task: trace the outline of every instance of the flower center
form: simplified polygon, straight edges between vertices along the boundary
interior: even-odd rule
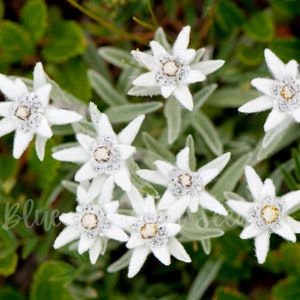
[[[14,113],[15,116],[21,120],[25,121],[26,120],[30,117],[31,113],[31,111],[27,106],[23,105],[19,105],[16,109]]]
[[[97,227],[98,223],[98,219],[96,215],[92,213],[85,213],[81,218],[81,224],[85,229],[90,230],[95,229]]]
[[[274,205],[264,205],[262,209],[261,210],[261,216],[265,222],[266,224],[270,224],[277,221],[279,216],[279,208]]]
[[[281,90],[280,92],[280,96],[287,101],[288,101],[295,96],[295,90],[289,85],[284,85]]]
[[[103,147],[98,147],[94,152],[94,157],[96,161],[100,163],[105,162],[107,162],[110,158],[111,153],[109,149],[105,146],[101,146]]]
[[[143,227],[141,227],[140,232],[143,239],[148,239],[152,238],[156,236],[158,231],[157,225],[154,223],[145,223]]]
[[[187,188],[191,187],[192,185],[192,179],[191,175],[187,174],[189,173],[185,173],[178,176],[178,183],[181,184],[182,187]]]
[[[172,60],[168,60],[162,64],[162,70],[164,75],[173,77],[174,76],[175,76],[179,68],[179,67],[176,62],[177,61]]]

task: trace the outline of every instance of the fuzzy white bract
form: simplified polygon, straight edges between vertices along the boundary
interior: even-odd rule
[[[123,224],[131,233],[131,235],[126,245],[128,249],[132,249],[132,253],[129,264],[128,277],[133,277],[138,273],[146,260],[147,256],[152,252],[157,259],[163,264],[168,265],[171,263],[170,255],[171,255],[180,260],[186,262],[192,261],[182,245],[175,236],[181,229],[181,225],[178,224],[178,220],[184,212],[184,204],[167,210],[158,210],[152,196],[148,196],[144,199],[136,188],[134,186],[128,194],[128,196],[136,216],[116,217],[116,221]]]
[[[154,162],[157,168],[157,171],[149,170],[140,170],[136,173],[143,178],[155,184],[163,185],[167,188],[158,205],[158,209],[166,209],[172,204],[179,201],[184,201],[192,212],[197,212],[199,204],[204,208],[223,215],[227,215],[226,210],[222,204],[205,190],[205,186],[219,174],[229,161],[230,157],[230,153],[226,153],[222,155],[200,168],[196,172],[190,171],[189,160],[189,147],[186,147],[177,154],[176,159],[176,165],[173,165],[167,162],[159,160]]]
[[[142,74],[132,81],[134,86],[127,94],[137,96],[156,95],[160,94],[165,98],[169,98],[172,94],[187,110],[193,110],[193,99],[188,87],[189,84],[206,80],[206,75],[211,73],[220,68],[225,62],[221,60],[214,60],[199,62],[194,60],[196,53],[195,49],[188,49],[190,34],[190,26],[187,26],[182,29],[177,38],[170,53],[157,41],[151,41],[150,45],[153,55],[148,54],[140,51],[131,51],[132,54],[136,61],[149,70],[149,72]]]
[[[58,160],[79,163],[84,165],[76,172],[75,179],[77,181],[93,180],[90,192],[95,196],[100,193],[103,185],[108,178],[112,177],[115,183],[125,191],[130,190],[131,186],[129,171],[125,161],[132,156],[135,151],[135,147],[130,146],[139,130],[145,116],[141,115],[128,124],[117,136],[114,132],[108,118],[104,113],[100,113],[94,103],[90,103],[90,113],[93,125],[97,134],[96,138],[85,134],[77,134],[76,136],[80,146],[72,147],[53,153],[53,157]]]
[[[117,210],[119,205],[119,201],[111,201],[114,184],[112,179],[108,180],[103,188],[103,192],[95,199],[91,198],[88,192],[80,184],[77,189],[77,197],[78,205],[76,208],[76,212],[65,213],[60,216],[60,221],[66,225],[65,229],[59,234],[54,243],[54,248],[57,249],[71,242],[79,239],[78,248],[79,255],[89,250],[89,256],[91,263],[95,264],[100,254],[104,254],[106,249],[107,239],[113,239],[122,242],[126,242],[128,237],[119,224],[116,224],[113,220],[117,215],[118,217]]]
[[[268,252],[271,233],[275,233],[289,241],[294,242],[296,241],[295,233],[300,233],[300,223],[288,215],[296,206],[300,205],[300,191],[294,191],[279,197],[276,196],[275,191],[275,187],[271,179],[266,179],[263,183],[252,167],[246,165],[245,170],[245,174],[249,189],[253,198],[253,202],[243,201],[228,199],[227,203],[230,208],[240,215],[247,221],[247,225],[239,236],[243,239],[254,238],[256,255],[259,263],[264,263]]]
[[[256,78],[251,81],[251,83],[256,89],[264,94],[264,95],[257,98],[243,105],[239,109],[239,111],[245,113],[253,113],[262,111],[272,109],[264,125],[265,132],[272,130],[281,130],[281,127],[285,127],[285,123],[292,121],[300,122],[300,81],[298,73],[298,65],[296,61],[292,60],[285,64],[271,51],[269,49],[265,49],[264,54],[266,63],[274,78],[275,79],[261,78]]]
[[[46,76],[41,63],[37,63],[34,69],[33,91],[29,91],[25,84],[19,79],[12,80],[4,75],[0,74],[0,90],[6,96],[6,101],[0,103],[0,116],[4,117],[0,122],[0,137],[14,131],[15,131],[14,145],[13,150],[13,157],[19,159],[35,136],[36,136],[35,143],[36,152],[40,160],[43,160],[45,151],[46,142],[52,135],[51,125],[59,125],[72,123],[81,120],[82,116],[75,112],[59,108],[49,104],[49,99],[52,85],[47,82]]]

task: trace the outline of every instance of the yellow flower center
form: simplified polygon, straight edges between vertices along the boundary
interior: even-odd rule
[[[103,162],[107,162],[109,160],[110,156],[110,151],[107,147],[103,146],[102,147],[98,147],[94,152],[94,157],[96,161],[100,163]]]
[[[279,210],[276,206],[272,205],[264,205],[264,206],[261,210],[261,216],[265,222],[266,224],[270,224],[278,220],[279,214]]]
[[[87,213],[83,215],[81,219],[81,224],[85,229],[90,230],[95,229],[97,227],[98,223],[98,219],[96,215],[91,213]]]
[[[175,76],[179,68],[177,64],[176,65],[176,61],[173,60],[169,60],[165,62],[162,66],[162,70],[164,74],[164,75],[171,76]]]
[[[140,230],[141,235],[143,239],[147,239],[155,237],[157,234],[157,229],[158,229],[156,224],[154,223],[145,223],[143,227]]]
[[[187,188],[191,187],[192,183],[192,177],[187,173],[185,173],[178,176],[178,183],[182,185],[182,187]]]
[[[30,109],[26,106],[20,105],[15,111],[15,116],[20,119],[23,120],[23,121],[28,119],[31,113],[30,114]]]
[[[281,90],[280,92],[280,96],[286,100],[287,101],[289,101],[293,96],[294,98],[295,93],[294,89],[292,87],[288,85],[284,85]]]

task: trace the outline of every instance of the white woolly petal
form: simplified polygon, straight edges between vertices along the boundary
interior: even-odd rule
[[[130,231],[132,224],[136,221],[136,217],[129,216],[125,215],[117,214],[111,214],[107,216],[108,219],[117,226],[122,228],[127,231]]]
[[[169,183],[170,182],[157,171],[142,169],[135,172],[142,178],[152,183],[160,185],[167,187]]]
[[[166,98],[170,97],[172,93],[176,90],[176,86],[174,85],[171,85],[167,86],[161,86],[161,93],[164,98]]]
[[[153,70],[156,66],[157,63],[156,62],[153,56],[144,52],[133,50],[131,53],[135,60],[140,64],[149,70]]]
[[[96,139],[88,135],[84,134],[77,134],[76,137],[79,143],[84,149],[87,153],[90,153],[91,151],[91,146],[95,143]]]
[[[93,178],[93,179],[89,187],[88,193],[88,197],[91,199],[95,199],[101,193],[103,185],[107,178],[107,176],[101,174]]]
[[[300,205],[300,190],[296,190],[298,191],[293,191],[286,194],[281,197],[285,204],[285,209],[287,213],[291,213],[289,212],[292,210],[299,205]]]
[[[249,189],[255,201],[260,201],[261,196],[261,192],[263,188],[263,183],[260,178],[251,166],[246,166],[245,169],[245,174],[248,186]]]
[[[15,133],[14,144],[13,153],[13,157],[17,159],[19,159],[24,152],[28,147],[34,136],[35,135],[31,132],[26,133],[18,129],[17,129]]]
[[[172,237],[176,235],[176,234],[180,232],[181,228],[182,227],[178,224],[172,223],[166,223],[165,225],[168,236],[168,237]]]
[[[15,130],[17,126],[16,122],[13,120],[9,118],[2,118],[4,119],[0,120],[0,137],[1,137]]]
[[[102,250],[102,245],[101,238],[99,237],[97,237],[94,243],[89,250],[89,257],[92,264],[95,264]]]
[[[176,159],[176,163],[178,168],[185,171],[190,171],[189,162],[189,154],[190,150],[189,147],[186,147],[183,149],[177,154]]]
[[[125,145],[119,144],[120,154],[121,159],[123,160],[127,160],[129,158],[135,153],[136,149],[135,147],[129,145]]]
[[[89,180],[99,175],[97,171],[93,168],[90,161],[88,161],[78,170],[75,176],[75,181],[80,181]]]
[[[187,85],[192,83],[204,81],[206,78],[206,76],[201,72],[200,71],[191,69],[187,74],[187,76],[182,80],[182,84],[186,84]]]
[[[94,199],[89,198],[88,194],[86,190],[82,185],[78,185],[76,193],[77,202],[82,205],[84,204],[88,204],[92,200]]]
[[[202,207],[209,210],[220,214],[226,216],[227,214],[227,212],[223,205],[217,200],[215,198],[205,191],[203,191],[199,193],[199,202]]]
[[[17,78],[14,83],[15,85],[14,90],[15,88],[15,98],[16,96],[15,100],[29,93],[29,92],[25,84],[21,79]]]
[[[285,66],[285,75],[293,78],[296,78],[298,73],[298,63],[294,60],[292,60],[288,62]]]
[[[105,231],[105,235],[109,238],[122,242],[126,242],[128,240],[128,236],[127,235],[123,230],[118,227],[114,225],[110,225],[112,226],[107,230]]]
[[[133,249],[138,247],[142,247],[145,243],[145,240],[144,240],[140,237],[136,235],[132,235],[129,239],[127,243],[126,242],[126,247],[129,249]]]
[[[289,118],[289,115],[284,112],[282,112],[277,109],[273,109],[268,116],[266,121],[264,125],[264,128],[265,132],[266,132],[274,128],[279,126]]]
[[[107,203],[102,204],[102,207],[105,208],[105,209],[107,213],[107,217],[111,215],[115,214],[118,209],[119,205],[119,201],[118,200],[110,201],[112,200],[105,202]]]
[[[46,108],[48,106],[49,102],[50,94],[52,87],[50,83],[47,83],[47,84],[40,86],[36,91],[35,89],[35,94],[37,95],[39,100],[44,108]]]
[[[291,226],[287,223],[283,221],[282,220],[280,228],[272,229],[274,233],[278,234],[279,235],[285,239],[292,242],[296,242],[296,237],[294,232]]]
[[[192,68],[199,71],[204,75],[206,75],[210,74],[214,72],[223,66],[225,62],[224,60],[208,60],[206,61],[202,61],[196,64],[192,65]]]
[[[81,233],[76,226],[69,226],[65,228],[64,228],[60,234],[58,236],[54,242],[54,243],[53,247],[56,249],[61,247],[69,243],[74,240],[78,239]]]
[[[271,50],[267,49],[266,48],[264,52],[266,63],[269,69],[275,78],[279,80],[285,75],[285,65]]]
[[[85,252],[91,248],[95,242],[96,238],[89,238],[84,234],[83,233],[80,237],[78,247],[78,253],[81,254]]]
[[[48,107],[45,111],[45,115],[48,120],[51,124],[60,125],[72,123],[77,122],[82,119],[82,116],[76,112],[64,109],[60,109],[53,107]]]
[[[48,138],[38,135],[36,135],[35,142],[35,147],[38,158],[42,161],[44,159],[46,143],[48,139]]]
[[[90,158],[89,154],[80,146],[76,146],[78,147],[72,147],[58,151],[52,154],[53,158],[60,161],[64,161],[78,163],[83,163],[87,162]]]
[[[261,232],[261,230],[257,228],[257,226],[253,223],[251,223],[251,224],[244,228],[240,235],[240,238],[243,239],[247,239],[252,238],[260,234]]]
[[[163,56],[168,56],[169,54],[161,44],[156,41],[151,41],[150,44],[151,49],[155,58],[159,58],[158,59]]]
[[[128,276],[130,278],[134,277],[140,270],[145,262],[148,255],[150,251],[147,247],[137,247],[139,248],[135,248],[132,253],[129,265]]]
[[[217,169],[209,169],[200,171],[197,172],[201,179],[202,185],[205,186],[219,174],[219,170]]]
[[[198,195],[196,195],[192,197],[191,198],[189,206],[190,211],[193,213],[197,212],[199,205]]]
[[[191,258],[182,245],[176,238],[170,238],[167,245],[169,253],[177,259],[187,263],[191,262]]]
[[[166,190],[163,195],[160,199],[160,200],[157,207],[160,210],[168,209],[177,199],[169,189],[166,189]]]
[[[263,78],[254,78],[256,79],[252,79],[251,84],[253,86],[259,91],[263,93],[268,96],[273,97],[272,89],[274,84],[276,84],[276,81],[271,79]]]
[[[176,203],[171,204],[167,207],[164,209],[167,209],[168,219],[169,221],[173,221],[174,222],[180,219],[185,212],[189,206],[191,201],[191,196],[185,196],[176,201],[174,202]]]
[[[115,183],[122,189],[127,192],[131,190],[132,184],[130,179],[130,175],[128,169],[125,167],[121,167],[121,168],[114,176]]]
[[[36,133],[41,136],[48,138],[48,139],[52,137],[53,133],[48,123],[47,119],[43,116],[41,116],[39,127],[37,128]]]
[[[180,55],[186,51],[188,46],[190,37],[190,33],[191,27],[189,26],[185,26],[178,35],[175,41],[173,46],[172,51],[174,55]]]
[[[157,85],[156,77],[154,72],[148,72],[140,75],[136,78],[133,80],[132,84],[138,86],[153,86]]]
[[[222,171],[225,166],[226,166],[230,159],[231,154],[229,153],[231,152],[226,152],[228,153],[223,154],[206,164],[200,168],[199,168],[197,172],[201,172],[200,173],[205,170],[213,169],[217,169],[220,173]]]
[[[151,250],[154,255],[159,261],[165,265],[169,265],[171,263],[170,254],[166,245],[162,245],[161,247],[152,247]]]
[[[148,195],[144,200],[144,204],[142,213],[143,212],[145,214],[149,213],[152,214],[156,214],[156,207],[155,202],[153,197]]]
[[[131,145],[135,138],[137,134],[140,129],[142,123],[145,118],[145,115],[140,115],[128,124],[118,135],[118,140],[121,144],[130,145]]]
[[[291,114],[294,119],[297,123],[300,123],[300,108],[297,109],[292,111],[291,110]]]
[[[295,220],[292,218],[288,216],[286,218],[288,224],[292,229],[294,233],[300,233],[300,222]]]
[[[275,187],[271,179],[266,179],[264,182],[263,189],[261,191],[261,198],[270,197],[272,199],[276,198],[275,197]]]
[[[181,53],[180,57],[183,61],[183,63],[187,65],[191,63],[194,59],[196,55],[196,51],[193,49],[187,49],[186,51],[182,52],[182,55]]]
[[[0,102],[0,116],[5,117],[10,117],[10,112],[12,105],[13,102],[9,101],[5,102]]]
[[[73,212],[69,212],[71,213],[64,213],[59,216],[59,220],[66,225],[69,226],[75,225],[75,221],[76,217],[77,214]]]
[[[33,75],[34,79],[33,86],[34,90],[36,90],[41,87],[41,86],[46,85],[47,81],[46,75],[44,71],[43,66],[41,62],[39,62],[35,64]]]
[[[264,95],[263,95],[248,102],[238,108],[238,111],[244,113],[251,113],[264,111],[272,108],[274,104],[274,103],[271,97]]]
[[[164,177],[168,179],[169,177],[169,173],[174,169],[176,168],[171,164],[165,161],[159,160],[158,160],[154,162],[154,164],[157,168],[157,169]]]
[[[95,129],[96,129],[98,135],[106,137],[109,137],[116,138],[116,135],[106,114],[102,113],[100,117],[100,119],[98,125]]]
[[[194,107],[192,94],[190,92],[188,87],[184,85],[182,85],[175,90],[174,93],[175,98],[187,109],[190,111],[192,111]]]
[[[127,192],[128,197],[130,201],[132,207],[137,215],[140,215],[142,211],[144,206],[144,202],[145,202],[142,196],[138,190],[133,185],[130,190],[130,191]]]
[[[265,262],[267,254],[269,250],[270,234],[268,230],[264,230],[266,231],[263,231],[258,235],[255,237],[255,249],[257,258],[259,263],[261,264]]]
[[[230,200],[226,201],[226,203],[231,209],[241,216],[246,220],[248,220],[250,215],[249,216],[249,212],[251,208],[253,205],[254,204],[249,202],[243,201],[233,200]]]
[[[97,200],[98,204],[101,205],[106,203],[112,200],[113,194],[114,184],[114,180],[113,176],[108,177],[104,182],[105,183],[102,183],[104,178],[104,176],[98,176],[93,180],[94,182],[96,178],[100,178],[96,181],[98,181],[102,187],[101,192],[100,190],[100,195]],[[90,194],[90,188],[89,190],[89,196]]]
[[[17,93],[15,86],[15,82],[9,79],[7,76],[0,74],[0,89],[1,91],[8,99],[13,100],[17,100],[17,98],[18,98],[16,93]]]

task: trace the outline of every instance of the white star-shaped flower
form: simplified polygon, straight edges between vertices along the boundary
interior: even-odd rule
[[[181,225],[178,224],[178,220],[184,212],[184,205],[171,206],[168,210],[158,210],[152,196],[148,196],[144,199],[136,188],[134,186],[128,194],[130,201],[136,215],[136,217],[130,216],[122,216],[120,215],[115,217],[116,222],[121,224],[131,232],[131,235],[126,245],[128,249],[132,249],[132,253],[129,264],[128,277],[132,277],[136,275],[144,264],[148,255],[152,252],[157,259],[163,264],[168,265],[172,262],[170,258],[171,255],[180,260],[186,262],[192,261],[182,245],[175,236],[181,229]]]
[[[296,61],[292,60],[285,64],[271,51],[269,49],[265,49],[264,54],[266,63],[274,78],[275,79],[263,78],[256,78],[251,81],[251,83],[256,89],[265,94],[243,105],[239,109],[239,111],[245,113],[252,113],[272,109],[264,125],[265,132],[274,129],[282,127],[284,123],[294,120],[298,123],[300,122],[300,80],[298,74],[298,65]]]
[[[115,223],[113,219],[118,216],[117,211],[119,205],[119,201],[111,201],[114,184],[112,178],[107,180],[100,196],[95,199],[90,198],[89,193],[80,184],[77,189],[77,197],[78,205],[76,208],[76,212],[64,213],[60,216],[60,221],[64,223],[66,226],[56,239],[54,243],[54,248],[57,249],[75,240],[79,239],[78,248],[79,255],[89,250],[89,255],[91,263],[95,263],[100,254],[104,254],[106,245],[108,239],[113,239],[122,242],[126,242],[128,237],[119,224]]]
[[[153,55],[148,54],[140,51],[130,51],[138,63],[150,71],[137,77],[133,82],[134,87],[127,93],[130,95],[136,95],[141,96],[161,94],[165,98],[169,98],[172,94],[188,110],[193,110],[193,99],[188,87],[189,84],[206,80],[206,75],[211,73],[218,69],[224,64],[224,60],[215,60],[199,62],[194,62],[196,51],[193,49],[188,49],[190,34],[190,26],[187,26],[182,29],[177,38],[170,53],[157,41],[151,41],[150,45]]]
[[[245,170],[245,174],[249,189],[253,198],[253,202],[233,200],[229,199],[227,202],[228,206],[245,219],[248,223],[239,236],[243,239],[254,238],[256,255],[259,263],[264,263],[268,252],[271,233],[275,233],[289,241],[294,242],[296,241],[295,233],[300,233],[300,223],[288,215],[294,208],[300,204],[300,191],[294,191],[277,198],[275,194],[275,187],[271,179],[266,179],[263,183],[252,167],[246,165]]]
[[[131,145],[140,128],[145,116],[141,115],[132,121],[117,135],[116,135],[106,114],[99,112],[95,104],[90,103],[90,113],[93,125],[97,134],[95,138],[85,134],[77,134],[76,137],[80,145],[62,150],[54,153],[53,157],[58,160],[79,163],[84,165],[76,172],[75,179],[77,181],[93,180],[90,193],[95,196],[100,193],[103,184],[107,178],[113,177],[115,183],[125,191],[129,191],[131,187],[130,175],[127,165],[126,160],[132,156],[136,148]]]
[[[5,135],[15,130],[13,153],[14,158],[19,159],[35,136],[35,146],[37,154],[40,160],[44,160],[45,146],[46,142],[52,135],[51,125],[61,125],[76,122],[82,119],[81,115],[72,111],[57,108],[53,105],[49,105],[49,99],[52,85],[47,83],[46,76],[41,63],[37,63],[34,69],[33,91],[29,91],[23,82],[19,79],[11,80],[7,76],[0,74],[0,90],[6,96],[6,101],[0,103],[0,116],[4,117],[0,122],[0,136]]]
[[[139,176],[153,183],[167,187],[167,188],[158,205],[158,209],[165,209],[174,202],[187,200],[187,206],[190,208],[191,212],[197,212],[199,204],[204,208],[223,215],[228,215],[223,205],[205,190],[205,186],[219,174],[229,161],[230,157],[230,153],[226,153],[222,155],[200,168],[195,172],[191,171],[189,165],[189,147],[186,147],[178,153],[176,157],[176,164],[175,166],[167,162],[158,160],[153,163],[157,166],[157,171],[149,170],[138,170],[137,172]]]

